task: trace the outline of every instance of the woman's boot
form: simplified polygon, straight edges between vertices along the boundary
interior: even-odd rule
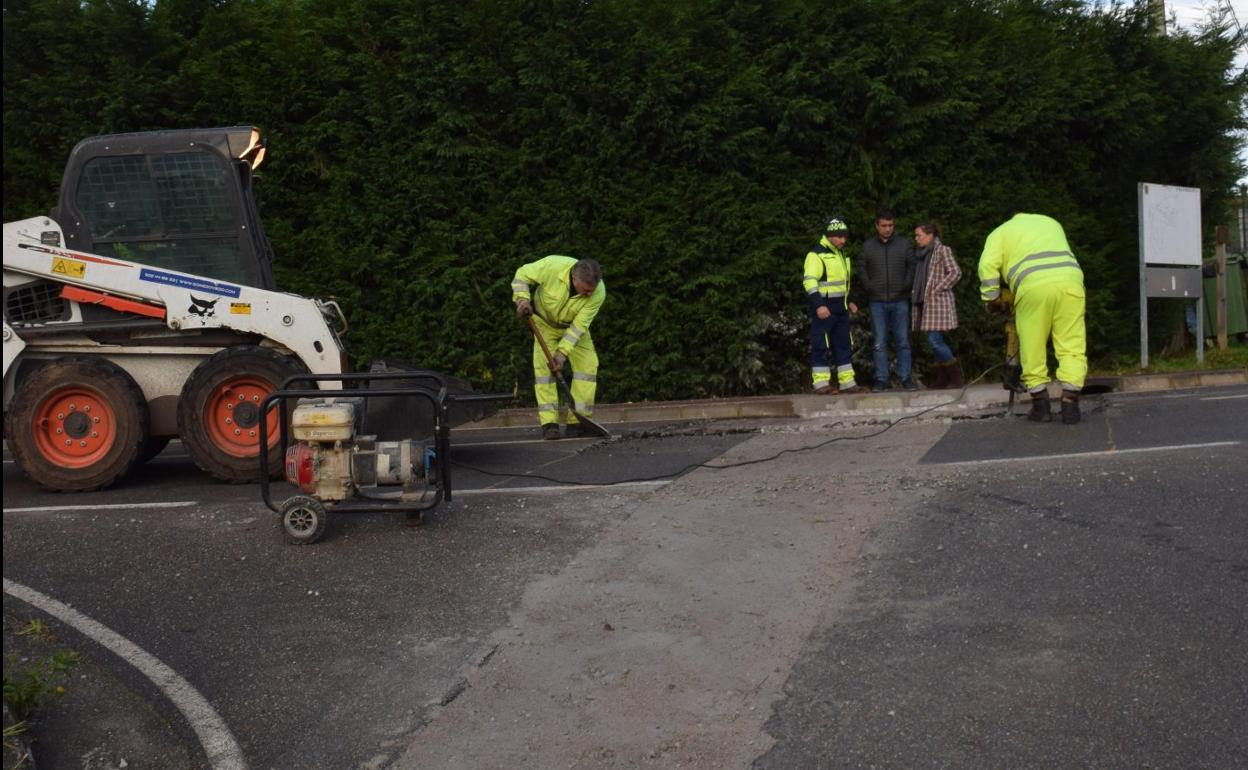
[[[947,374],[944,387],[952,389],[961,389],[965,387],[965,382],[964,373],[959,361],[955,358],[946,363],[946,368]]]
[[[948,368],[946,364],[939,362],[933,362],[931,369],[931,383],[927,385],[929,390],[945,389],[948,377]]]

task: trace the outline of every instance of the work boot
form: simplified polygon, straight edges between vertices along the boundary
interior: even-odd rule
[[[813,390],[813,395],[826,396],[836,396],[840,394],[838,387],[825,386],[827,387],[818,388]]]
[[[581,424],[579,422],[575,423],[568,423],[565,427],[564,438],[577,438],[585,436],[586,434]]]
[[[1031,401],[1031,409],[1027,416],[1028,420],[1039,422],[1048,422],[1052,421],[1052,417],[1049,397],[1046,391],[1043,391],[1033,394]]]
[[[557,440],[561,438],[558,424],[554,423],[546,423],[541,426],[542,438],[545,440]]]
[[[864,394],[872,392],[871,389],[861,386],[855,384],[847,388],[842,388],[839,390],[839,394]]]
[[[1079,423],[1081,419],[1081,415],[1078,402],[1079,400],[1079,391],[1063,390],[1060,409],[1062,424],[1072,425]]]
[[[961,389],[965,387],[965,378],[963,370],[958,360],[955,358],[946,363],[946,378],[944,387],[951,389]]]

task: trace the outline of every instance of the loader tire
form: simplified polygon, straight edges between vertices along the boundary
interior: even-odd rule
[[[136,465],[149,431],[148,405],[140,388],[124,370],[104,358],[70,357],[48,363],[22,381],[7,416],[10,448],[18,465],[30,478],[49,490],[69,492],[95,491],[112,485]]]
[[[215,477],[233,484],[259,481],[259,407],[268,394],[278,389],[287,377],[308,371],[297,360],[266,348],[244,345],[224,349],[202,362],[184,383],[177,409],[178,432],[191,457],[198,467]],[[275,409],[266,416],[269,446],[268,465],[271,478],[280,478],[283,472],[278,435],[278,416]],[[286,408],[293,409],[293,401]]]

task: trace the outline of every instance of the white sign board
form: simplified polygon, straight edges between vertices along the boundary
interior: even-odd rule
[[[1139,186],[1140,244],[1141,259],[1144,264],[1201,266],[1201,238],[1200,189],[1144,183]]]

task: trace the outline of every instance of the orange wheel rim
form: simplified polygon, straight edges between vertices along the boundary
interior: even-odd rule
[[[258,457],[260,406],[266,396],[275,390],[274,386],[266,380],[249,376],[238,376],[225,381],[214,388],[205,405],[204,420],[208,436],[216,447],[228,455],[239,458]],[[267,417],[268,446],[275,446],[278,441],[278,414],[274,411]]]
[[[94,390],[81,386],[72,386],[53,391],[40,402],[35,412],[32,429],[36,447],[46,461],[63,468],[86,468],[100,461],[112,448],[116,440],[117,425],[115,412],[107,400]]]

